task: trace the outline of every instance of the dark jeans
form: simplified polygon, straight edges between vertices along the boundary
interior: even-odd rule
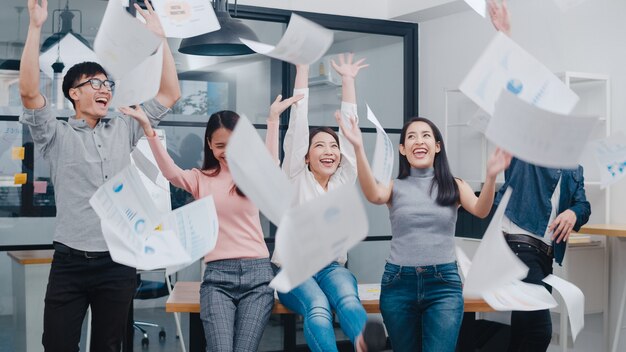
[[[513,311],[511,317],[511,337],[508,350],[518,352],[526,351],[531,352],[537,352],[546,351],[550,343],[552,335],[552,324],[549,310],[542,310],[538,311]],[[527,244],[515,243],[510,242],[509,245],[514,252],[529,268],[528,276],[523,281],[529,283],[543,285],[551,292],[551,287],[543,283],[542,279],[553,272],[552,263],[553,259],[535,248]]]
[[[92,313],[91,336],[91,350],[87,345],[87,350],[94,351],[120,351],[122,342],[126,335],[129,311],[136,288],[136,269],[113,262],[110,256],[88,258],[74,254],[66,254],[55,251],[51,268],[45,299],[43,344],[46,351],[78,351],[82,324],[87,308],[91,306]]]

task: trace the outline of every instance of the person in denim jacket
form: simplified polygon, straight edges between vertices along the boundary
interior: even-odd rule
[[[588,220],[591,213],[590,204],[585,197],[583,170],[582,165],[570,170],[540,167],[514,158],[505,173],[505,183],[496,198],[495,204],[498,204],[505,190],[510,186],[513,191],[502,222],[502,230],[509,245],[516,254],[529,268],[528,276],[522,281],[534,284],[543,284],[542,279],[553,272],[552,266],[553,258],[560,266],[565,255],[566,243],[572,231],[578,231]],[[552,325],[549,310],[527,312],[513,311],[511,318],[511,336],[509,344],[509,351],[546,351],[552,337]],[[496,29],[510,36],[511,28],[506,2],[499,4],[491,0],[488,4],[489,13],[493,24]]]

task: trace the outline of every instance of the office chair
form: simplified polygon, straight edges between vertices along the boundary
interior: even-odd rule
[[[163,273],[165,280],[163,281],[141,280],[141,272],[138,272],[137,277],[137,288],[135,296],[135,299],[145,300],[148,299],[154,299],[170,295],[171,294],[172,286],[169,276],[165,272],[165,270],[158,270]],[[147,348],[149,345],[149,336],[147,330],[142,327],[153,327],[159,329],[158,337],[160,342],[166,341],[166,333],[163,327],[155,323],[134,320],[133,327],[142,334],[142,341],[141,339],[142,348]],[[182,350],[184,352],[186,351],[180,325],[179,313],[174,313],[177,332],[177,337],[179,338]]]

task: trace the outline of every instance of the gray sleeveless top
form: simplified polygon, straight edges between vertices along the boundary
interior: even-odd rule
[[[432,195],[430,190],[434,175],[434,168],[422,169],[411,168],[410,175],[404,179],[395,179],[389,211],[392,231],[391,250],[388,262],[398,265],[407,266],[420,266],[449,263],[456,261],[454,237],[457,215],[457,205],[443,206],[436,203],[437,185],[433,186]]]

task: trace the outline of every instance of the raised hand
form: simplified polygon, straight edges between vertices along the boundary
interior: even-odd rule
[[[355,78],[357,75],[360,69],[370,66],[367,64],[363,64],[365,57],[353,63],[354,53],[349,53],[346,58],[344,54],[338,54],[339,65],[333,60],[331,60],[331,64],[334,69],[344,78]]]
[[[39,4],[39,0],[28,0],[28,8],[30,21],[30,25],[37,28],[41,28],[45,22],[47,18],[48,14],[48,0],[41,0],[41,5]]]
[[[509,15],[506,3],[506,0],[502,0],[502,4],[498,4],[496,0],[489,0],[487,5],[489,14],[491,19],[492,23],[497,30],[502,32],[508,36],[512,35],[511,34],[511,28]]]
[[[363,144],[363,140],[361,131],[357,124],[357,120],[355,116],[350,116],[350,125],[346,127],[345,121],[339,111],[335,111],[335,117],[337,122],[343,134],[346,138],[354,147],[356,149],[362,148]]]
[[[510,164],[512,158],[511,154],[499,148],[497,148],[490,157],[487,163],[487,170],[486,174],[488,178],[496,178],[498,174],[508,168]]]
[[[282,95],[279,94],[275,100],[270,107],[269,120],[278,120],[281,114],[288,108],[303,98],[305,98],[303,94],[296,95],[292,97],[282,100]]]
[[[138,105],[131,107],[121,107],[117,109],[125,115],[126,115],[131,117],[136,120],[139,124],[144,130],[146,136],[154,136],[153,131],[148,118],[144,110]]]
[[[161,38],[165,38],[165,34],[158,15],[155,12],[149,0],[144,0],[144,3],[148,11],[142,9],[137,3],[134,4],[135,8],[139,14],[143,17],[146,22],[146,27],[155,34]]]

